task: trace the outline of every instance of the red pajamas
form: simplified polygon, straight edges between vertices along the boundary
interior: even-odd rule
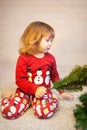
[[[58,107],[58,102],[56,98],[54,98],[51,91],[49,91],[41,98],[40,99],[36,98],[33,96],[31,95],[35,95],[36,91],[38,87],[43,86],[47,88],[48,90],[51,86],[51,83],[59,80],[60,79],[57,70],[56,62],[54,56],[53,56],[49,53],[45,53],[43,58],[38,58],[32,55],[21,54],[18,59],[17,62],[16,69],[16,73],[15,77],[16,79],[16,83],[18,87],[17,91],[16,92],[13,97],[9,98],[5,98],[2,100],[1,107],[2,114],[5,118],[10,119],[18,118],[20,116],[25,112],[27,108],[31,105],[33,106],[34,113],[38,118],[42,118],[45,119],[50,117],[57,111]],[[21,90],[23,91],[20,91]]]
[[[34,99],[32,103],[33,105],[34,114],[39,118],[45,119],[50,117],[54,115],[54,113],[58,110],[59,104],[58,105],[58,100],[52,96],[52,92],[50,91],[48,91],[41,99],[35,98]]]
[[[34,110],[34,114],[39,118],[45,119],[50,117],[57,111],[58,107],[58,103],[57,99],[53,98],[52,96],[52,92],[50,91],[46,92],[48,93],[46,94],[40,99],[37,98],[32,96],[33,95],[28,95],[22,92],[18,89],[17,90],[13,97],[9,98],[4,98],[2,101],[1,105],[1,109],[3,117],[7,118],[8,119],[13,119],[17,118],[22,115],[23,115],[24,112],[28,109],[31,104],[32,104],[33,110]]]
[[[29,95],[22,93],[24,92],[19,91],[19,89],[17,89],[17,90],[13,97],[9,98],[6,98],[2,100],[1,109],[3,116],[8,119],[12,119],[17,118],[25,112],[23,111],[27,111],[26,110],[30,105],[30,96],[27,96]]]

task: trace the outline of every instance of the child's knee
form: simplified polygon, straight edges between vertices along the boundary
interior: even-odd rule
[[[41,99],[34,98],[33,102],[33,106],[34,114],[39,118],[45,119],[49,118],[54,115],[54,114],[58,109],[59,105],[57,100],[51,97],[51,95],[47,95],[49,94],[46,95]]]
[[[28,103],[27,106],[22,102],[21,102],[19,97],[15,97],[15,99],[13,98],[9,99],[11,98],[4,98],[1,103],[1,110],[3,117],[7,118],[8,119],[13,119],[17,118],[22,115],[27,108],[28,107]]]

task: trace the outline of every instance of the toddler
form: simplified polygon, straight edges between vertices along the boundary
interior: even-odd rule
[[[53,44],[53,40],[55,36],[54,30],[51,26],[46,23],[38,21],[34,21],[36,22],[32,22],[25,30],[22,35],[20,39],[20,43],[21,45],[19,51],[20,54],[17,61],[16,68],[16,80],[17,88],[13,96],[7,97],[9,96],[3,97],[1,104],[1,109],[3,117],[7,118],[8,119],[14,119],[19,117],[20,116],[32,105],[32,106],[35,116],[42,119],[46,119],[54,115],[54,114],[58,109],[59,105],[58,98],[58,93],[55,89],[55,91],[51,91],[51,84],[56,81],[60,80],[59,74],[58,74],[56,62],[54,56],[48,52]],[[64,92],[60,94],[65,98],[69,98],[72,99],[73,97],[72,95]]]

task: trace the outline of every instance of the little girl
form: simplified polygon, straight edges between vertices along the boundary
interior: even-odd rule
[[[25,29],[25,30],[20,40],[21,42],[21,46],[19,50],[20,54],[20,55],[18,58],[16,68],[16,83],[18,87],[16,90],[15,94],[11,97],[5,97],[2,99],[1,106],[2,115],[6,118],[9,119],[13,119],[17,118],[23,114],[29,107],[31,104],[35,115],[39,118],[45,119],[50,117],[54,115],[54,114],[58,109],[59,105],[58,100],[58,93],[55,89],[55,91],[51,91],[50,89],[53,82],[60,80],[59,73],[58,75],[56,63],[54,56],[48,52],[51,47],[53,44],[53,40],[55,35],[54,33],[54,29],[49,25],[45,23],[39,21],[33,22]],[[68,94],[64,92],[61,94],[64,98],[68,98],[72,99],[74,97],[70,94]]]

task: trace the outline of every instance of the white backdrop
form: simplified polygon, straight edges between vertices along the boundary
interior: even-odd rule
[[[83,64],[87,64],[87,0],[0,0],[0,62],[15,62],[17,58],[18,55],[19,39],[24,30],[28,24],[33,21],[41,21],[46,22],[54,27],[56,35],[55,37],[54,44],[50,51],[56,57],[57,61],[58,64],[63,65],[74,65],[78,64],[82,65]]]

